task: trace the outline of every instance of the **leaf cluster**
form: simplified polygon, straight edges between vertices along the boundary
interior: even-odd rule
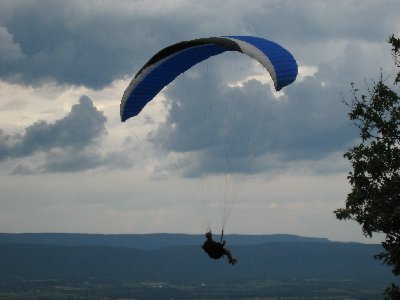
[[[361,97],[355,96],[349,117],[360,129],[361,143],[348,151],[344,155],[351,163],[353,170],[348,177],[353,189],[346,199],[346,208],[337,210],[336,214],[339,219],[354,219],[362,225],[364,234],[371,236],[373,232],[380,232],[389,233],[393,231],[400,232],[400,111],[400,97],[386,85],[383,81],[379,81],[375,86],[369,98],[363,94]],[[358,91],[353,89],[354,94]]]

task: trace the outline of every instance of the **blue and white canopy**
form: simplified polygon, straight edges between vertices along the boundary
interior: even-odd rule
[[[250,36],[225,36],[221,37],[202,38],[193,40],[180,42],[165,48],[153,56],[138,72],[125,91],[121,103],[120,112],[122,122],[139,114],[146,104],[152,100],[160,91],[182,73],[186,71],[198,63],[211,57],[227,51],[237,51],[247,55],[258,61],[266,68],[273,80],[275,88],[278,91],[290,84],[296,79],[298,71],[297,63],[291,53],[281,46],[276,43],[262,38]]]

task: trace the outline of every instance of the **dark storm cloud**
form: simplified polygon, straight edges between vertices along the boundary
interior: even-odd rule
[[[218,71],[207,70],[207,84],[203,84],[201,79],[188,76],[177,81],[167,92],[170,109],[166,121],[153,136],[153,141],[160,150],[167,152],[190,153],[188,160],[180,164],[188,176],[200,176],[205,173],[236,172],[255,173],[282,167],[291,162],[308,160],[313,161],[323,159],[338,151],[343,151],[357,135],[355,129],[348,124],[346,108],[341,102],[339,90],[336,85],[322,84],[318,77],[308,77],[285,88],[286,95],[279,100],[274,99],[269,87],[255,80],[250,80],[241,87],[228,88],[220,78]]]
[[[102,164],[101,158],[92,147],[95,145],[100,137],[105,134],[105,126],[106,118],[103,113],[95,108],[91,99],[86,96],[82,96],[77,104],[73,105],[69,114],[53,123],[49,123],[45,121],[39,121],[26,128],[24,134],[8,135],[0,130],[0,162],[7,159],[28,157],[38,153],[45,153],[45,157],[46,163],[39,168],[42,172],[51,171],[70,171],[87,169]],[[15,173],[21,173],[25,170],[33,170],[27,163],[20,165],[19,163]]]
[[[200,13],[196,20],[188,18],[186,12],[194,13],[192,7],[182,5],[182,8],[170,8],[158,3],[149,6],[147,1],[127,2],[101,1],[60,1],[43,0],[34,1],[6,2],[15,9],[9,9],[9,15],[3,16],[0,20],[0,79],[29,84],[39,84],[44,81],[55,81],[61,84],[83,85],[93,88],[101,88],[111,83],[112,80],[134,73],[154,54],[160,49],[180,40],[198,37],[200,23],[197,21],[206,17],[206,12]],[[211,6],[207,11],[212,10]]]
[[[242,2],[227,2],[216,4],[212,1],[201,4],[195,9],[189,2],[167,8],[158,2],[141,1],[135,2],[57,1],[6,1],[1,5],[6,13],[0,14],[0,79],[33,84],[51,80],[64,84],[83,85],[94,88],[100,88],[108,84],[114,79],[136,72],[157,50],[183,39],[225,34],[255,34],[282,42],[298,53],[310,54],[309,48],[305,53],[305,45],[311,46],[309,42],[317,42],[347,39],[380,42],[385,40],[391,32],[396,18],[396,1],[387,1],[385,5],[372,1],[350,1],[346,8],[334,7],[330,1],[303,1],[282,5],[276,1],[258,2],[252,5]],[[379,27],[370,19],[381,20]],[[143,10],[147,2],[148,8]]]
[[[265,34],[271,37],[278,38],[282,36],[293,38],[298,37],[302,41],[307,43],[311,42],[340,39],[338,40],[346,39],[376,41],[381,41],[383,36],[385,40],[389,34],[398,25],[395,11],[399,10],[399,5],[398,1],[386,1],[384,6],[381,2],[372,1],[338,1],[334,3],[330,1],[279,1],[264,3],[263,8],[263,14],[255,14],[253,18],[249,20],[256,29],[266,22],[272,27],[263,26]]]
[[[113,80],[135,72],[157,51],[175,42],[198,37],[232,34],[253,34],[282,42],[296,53],[302,54],[302,63],[316,58],[315,52],[310,50],[314,43],[349,40],[355,41],[384,42],[391,33],[396,30],[398,1],[386,1],[384,5],[375,1],[346,1],[346,9],[329,1],[292,1],[283,3],[279,1],[262,1],[250,3],[237,1],[216,3],[212,1],[199,3],[185,2],[172,3],[165,5],[156,1],[60,1],[42,0],[40,1],[5,1],[1,3],[0,24],[0,79],[33,84],[49,80],[53,80],[63,84],[83,85],[94,88],[100,88],[108,84]]]
[[[150,55],[145,50],[152,42],[153,31],[159,31],[164,25],[162,19],[148,31],[146,25],[152,22],[146,17],[119,14],[110,9],[115,3],[106,7],[97,2],[67,1],[29,1],[21,3],[11,16],[7,17],[0,29],[0,43],[5,46],[0,46],[0,77],[6,80],[32,84],[36,84],[50,80],[63,84],[83,85],[94,88],[100,88],[110,83],[114,79],[131,73],[139,67],[138,61],[142,61]]]

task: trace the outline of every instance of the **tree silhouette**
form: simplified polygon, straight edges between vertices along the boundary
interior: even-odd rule
[[[345,208],[341,208],[335,211],[336,217],[340,219],[351,219],[356,221],[361,225],[364,234],[371,237],[375,233],[385,233],[385,239],[382,243],[384,251],[374,257],[393,267],[392,271],[396,276],[400,275],[400,94],[394,90],[400,82],[400,70],[395,78],[392,89],[386,84],[381,71],[381,77],[368,92],[369,95],[359,95],[358,89],[352,84],[353,99],[349,102],[344,102],[350,107],[349,118],[360,130],[360,144],[348,150],[343,156],[351,162],[352,170],[348,176],[352,189],[346,198]],[[400,69],[400,39],[392,35],[389,39],[395,66]],[[386,299],[400,299],[400,289],[393,283],[385,292]]]

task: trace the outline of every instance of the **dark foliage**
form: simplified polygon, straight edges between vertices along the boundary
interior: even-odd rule
[[[379,81],[369,91],[369,95],[358,95],[358,91],[352,83],[353,97],[352,103],[347,103],[351,110],[348,116],[360,130],[360,144],[351,149],[343,155],[351,162],[353,170],[348,176],[352,189],[346,200],[346,207],[339,209],[335,212],[338,219],[353,219],[362,225],[362,230],[366,236],[371,236],[375,233],[385,233],[385,239],[383,243],[384,251],[374,257],[392,266],[394,275],[400,275],[400,94],[394,90],[400,82],[400,72],[398,72],[392,90],[386,83],[382,75]],[[391,36],[389,40],[396,67],[400,68],[400,39]],[[388,299],[400,299],[397,286],[393,285],[387,291],[386,295]]]

